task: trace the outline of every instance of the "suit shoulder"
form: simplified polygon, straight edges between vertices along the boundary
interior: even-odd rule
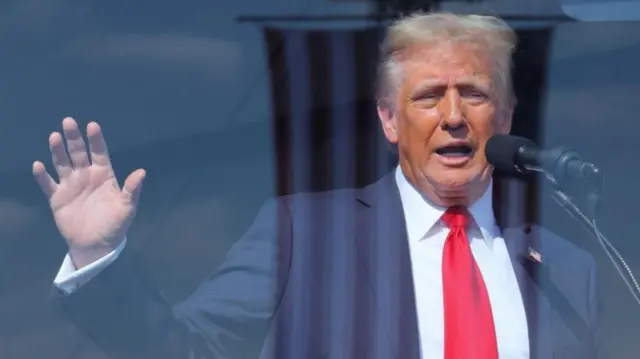
[[[358,188],[346,188],[348,189],[343,189],[315,192],[306,192],[283,196],[276,197],[277,201],[289,207],[305,206],[309,207],[324,206],[338,206],[347,203],[356,199]]]
[[[538,234],[545,256],[557,263],[568,263],[573,266],[577,264],[587,266],[595,266],[595,261],[593,255],[587,251],[581,248],[571,241],[566,239],[546,228],[537,226],[532,230]]]

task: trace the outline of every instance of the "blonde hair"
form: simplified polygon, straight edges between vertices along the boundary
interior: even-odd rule
[[[402,52],[415,45],[442,42],[459,42],[476,44],[486,51],[495,61],[497,78],[503,98],[507,104],[514,103],[515,99],[513,91],[511,75],[512,69],[512,55],[517,43],[517,37],[514,31],[502,20],[493,16],[469,15],[461,15],[440,12],[434,13],[428,13],[416,12],[393,22],[388,28],[385,38],[380,49],[380,59],[377,76],[376,97],[379,103],[386,104],[394,94],[401,81],[401,67],[397,58]],[[386,105],[394,106],[392,101]]]

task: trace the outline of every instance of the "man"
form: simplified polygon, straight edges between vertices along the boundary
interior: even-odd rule
[[[114,176],[99,125],[88,124],[89,155],[75,120],[63,120],[63,134],[53,133],[49,140],[54,166],[61,180],[56,184],[40,162],[34,163],[33,174],[48,198],[58,227],[70,248],[55,282],[55,299],[66,314],[112,358],[256,358],[259,354],[251,344],[258,343],[261,358],[400,358],[404,359],[599,358],[604,356],[593,258],[568,242],[540,228],[498,226],[492,207],[492,169],[484,155],[484,145],[493,134],[509,132],[515,100],[511,88],[511,54],[516,42],[514,32],[496,17],[414,14],[392,24],[383,45],[379,76],[378,113],[387,140],[398,147],[399,167],[392,173],[366,188],[275,198],[262,208],[254,224],[230,252],[222,266],[187,299],[174,307],[120,255],[126,248],[126,232],[133,219],[145,174],[143,170],[133,172],[120,189]]]

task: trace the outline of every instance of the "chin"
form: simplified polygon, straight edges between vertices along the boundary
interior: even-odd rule
[[[443,195],[457,197],[466,197],[473,189],[482,177],[482,173],[477,173],[477,170],[470,173],[467,171],[459,171],[465,173],[446,173],[440,176],[432,176],[429,180],[435,190]]]
[[[479,176],[465,174],[461,174],[457,176],[448,175],[436,177],[432,177],[432,182],[435,182],[435,187],[442,191],[447,192],[455,192],[464,191],[470,188]]]
[[[440,183],[436,186],[436,190],[443,195],[457,197],[465,197],[471,187],[469,183],[460,183],[457,182],[453,183]]]
[[[424,185],[423,189],[428,189],[433,197],[432,200],[437,204],[446,207],[457,205],[461,205],[465,206],[476,199],[480,188],[487,178],[487,174],[486,167],[475,163],[463,168],[444,168],[440,166],[426,166],[421,169],[422,180]]]

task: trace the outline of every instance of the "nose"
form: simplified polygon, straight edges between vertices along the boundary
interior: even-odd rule
[[[454,129],[459,128],[463,126],[465,121],[462,109],[462,103],[461,98],[457,90],[453,89],[449,89],[447,92],[445,97],[441,103],[442,108],[441,112],[443,115],[443,119],[442,124],[443,128]]]

